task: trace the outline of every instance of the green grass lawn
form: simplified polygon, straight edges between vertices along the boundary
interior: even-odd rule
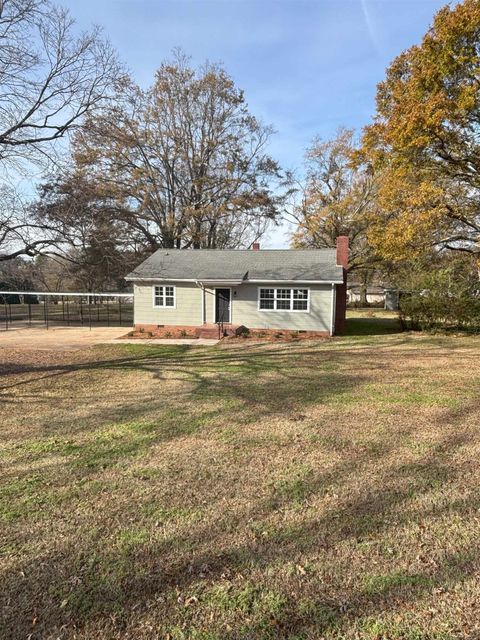
[[[364,309],[360,310],[355,309],[347,310],[347,320],[346,335],[351,336],[365,335],[370,336],[399,333],[401,330],[400,321],[396,312],[387,311],[373,308],[368,310]]]
[[[241,343],[212,347],[109,345],[70,352],[0,350],[1,449],[0,504],[0,637],[12,639],[104,639],[235,640],[291,639],[447,640],[478,637],[480,610],[479,554],[480,348],[477,337],[430,337],[395,332],[391,317],[350,318],[348,336],[331,340],[273,344]]]

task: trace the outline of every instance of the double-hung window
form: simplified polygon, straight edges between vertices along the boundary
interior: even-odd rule
[[[309,312],[309,289],[275,288],[259,288],[259,295],[258,306],[260,310],[287,311],[298,311]]]
[[[175,287],[171,286],[155,285],[153,293],[153,301],[154,307],[168,307],[172,308],[175,307]]]

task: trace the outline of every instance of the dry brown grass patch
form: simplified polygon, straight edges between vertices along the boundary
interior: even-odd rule
[[[477,545],[479,526],[479,348],[475,340],[392,335],[295,344],[235,345],[211,348],[108,346],[67,353],[1,352],[5,364],[0,379],[2,410],[1,545],[2,615],[0,630],[4,637],[77,639],[158,638],[202,640],[267,639],[432,639],[475,638],[478,631],[480,593]]]

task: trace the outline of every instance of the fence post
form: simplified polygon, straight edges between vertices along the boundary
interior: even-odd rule
[[[91,319],[91,297],[88,293],[87,296],[88,311],[89,323],[89,328],[91,331],[92,326]]]
[[[6,297],[4,296],[3,298],[4,302],[5,320],[5,329],[8,330],[8,324],[9,326],[8,317],[8,310],[7,306]]]
[[[122,312],[121,297],[119,297],[119,323],[120,327],[122,323]]]
[[[48,300],[47,296],[44,296],[44,300],[45,318],[47,331],[49,328],[49,324],[48,305]]]
[[[28,310],[28,319],[29,327],[31,327],[31,302],[29,297]]]

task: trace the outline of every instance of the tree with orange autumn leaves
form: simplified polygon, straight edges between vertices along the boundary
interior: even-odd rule
[[[377,91],[377,111],[373,124],[365,128],[360,153],[357,158],[369,166],[378,179],[376,205],[369,212],[367,237],[373,248],[383,257],[397,262],[422,256],[434,249],[447,249],[480,255],[480,0],[467,0],[453,7],[447,5],[437,13],[432,26],[418,46],[411,47],[393,61]]]

